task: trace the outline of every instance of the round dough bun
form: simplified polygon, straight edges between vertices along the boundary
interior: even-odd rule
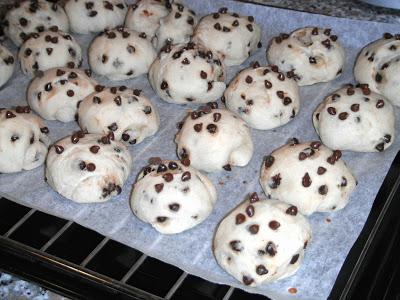
[[[220,54],[223,59],[226,66],[240,65],[255,51],[262,46],[260,41],[261,37],[261,30],[258,24],[256,24],[253,16],[241,17],[235,13],[228,13],[226,8],[221,8],[219,12],[208,15],[202,18],[195,30],[193,40],[195,43],[202,44],[206,47]]]
[[[257,62],[253,68],[244,69],[233,79],[224,93],[225,103],[228,109],[237,114],[251,127],[256,129],[265,130],[275,128],[284,125],[293,119],[297,114],[300,108],[300,102],[299,89],[297,83],[291,78],[287,78],[284,74],[280,72],[276,66],[259,67]]]
[[[267,59],[270,64],[276,65],[285,72],[289,72],[288,76],[294,78],[300,86],[310,85],[321,82],[328,82],[339,76],[342,72],[345,59],[345,52],[343,48],[337,40],[338,36],[331,34],[330,28],[304,27],[296,30],[289,35],[285,33],[273,38],[267,51]]]
[[[4,32],[13,42],[16,46],[20,46],[32,33],[39,33],[49,29],[55,25],[60,31],[69,32],[69,24],[67,16],[63,8],[58,4],[51,1],[37,0],[34,1],[26,0],[19,3],[16,1],[11,9],[7,13],[4,20]]]
[[[211,213],[215,204],[217,197],[216,189],[212,183],[208,178],[192,167],[183,165],[180,161],[167,160],[161,161],[161,159],[143,169],[134,185],[130,200],[132,210],[137,217],[144,222],[151,224],[156,230],[164,234],[173,234],[182,232],[191,228],[203,222]]]
[[[88,70],[84,71],[79,69],[54,68],[46,71],[35,78],[30,84],[27,91],[27,100],[31,108],[43,118],[49,120],[57,120],[63,122],[69,122],[74,121],[77,110],[77,103],[88,95],[92,93],[97,83],[91,77],[91,72]]]
[[[255,192],[249,198],[234,209],[222,220],[218,227],[214,238],[213,251],[218,264],[227,272],[245,285],[255,286],[274,281],[293,275],[299,268],[304,256],[305,249],[311,238],[311,226],[305,217],[298,212],[296,207],[277,200],[259,199]]]
[[[245,122],[228,110],[213,108],[207,106],[188,114],[182,126],[175,139],[177,146],[178,155],[181,159],[188,160],[193,167],[208,172],[213,172],[222,170],[231,171],[231,166],[246,166],[249,162],[253,154],[253,144],[249,128]]]
[[[0,46],[0,88],[10,79],[13,73],[15,64],[15,60],[14,56],[8,49],[1,45]]]
[[[355,88],[351,85],[338,90],[324,99],[314,112],[313,117],[314,126],[322,141],[325,145],[333,149],[348,150],[360,152],[381,152],[390,147],[395,138],[395,116],[392,104],[382,96],[371,91],[366,84]]]
[[[121,142],[115,141],[113,135],[103,136],[96,134],[85,134],[79,131],[58,141],[50,147],[46,162],[46,166],[45,175],[48,183],[53,189],[64,197],[78,203],[87,203],[104,202],[121,193],[123,185],[129,175],[132,165],[132,160],[129,151]]]
[[[149,74],[149,79],[152,86],[160,98],[170,103],[180,104],[199,103],[206,103],[217,99],[221,97],[226,87],[225,81],[225,68],[218,55],[214,52],[202,46],[189,43],[188,44],[168,45],[161,50],[160,54],[150,67]]]
[[[368,84],[370,89],[375,92],[383,95],[395,105],[400,107],[400,64],[399,60],[400,50],[400,34],[393,35],[385,32],[384,38],[373,42],[362,49],[356,61],[354,69],[354,74],[355,78],[359,83]]]
[[[106,1],[100,0],[68,0],[65,6],[65,10],[70,22],[71,30],[76,33],[83,34],[87,34],[93,32],[100,32],[106,29],[111,29],[123,25],[125,16],[127,12],[127,6],[124,0],[110,0]]]
[[[131,144],[137,144],[143,141],[147,137],[154,135],[158,130],[160,122],[158,114],[155,108],[147,97],[141,95],[141,91],[136,89],[128,89],[124,86],[106,88],[98,85],[95,92],[89,95],[79,104],[78,113],[78,121],[82,130],[92,133],[106,134],[112,131],[115,139]]]
[[[36,33],[31,34],[21,47],[18,54],[19,59],[21,64],[21,68],[24,74],[33,75],[38,71],[45,71],[52,68],[61,67],[75,68],[80,66],[82,62],[82,55],[81,48],[72,36],[53,27],[49,31],[45,31],[38,34]]]
[[[151,43],[147,40],[145,35],[139,33],[125,28],[118,28],[111,30],[107,30],[94,39],[91,44],[88,51],[88,59],[92,70],[97,74],[105,76],[111,80],[127,80],[139,76],[148,72],[150,66],[156,57],[156,53]]]
[[[339,210],[345,207],[349,200],[349,196],[354,189],[356,184],[356,180],[349,169],[341,159],[342,153],[338,150],[333,151],[328,148],[318,141],[296,144],[299,142],[295,139],[295,141],[280,148],[274,151],[264,159],[261,169],[260,183],[267,197],[281,200],[297,207],[300,212],[306,215],[309,215],[315,212],[327,212]]]
[[[10,109],[0,108],[0,173],[10,173],[19,172],[23,170],[31,170],[43,164],[50,144],[50,140],[47,135],[49,131],[41,118],[31,113],[30,107],[24,107],[18,106],[14,109]]]

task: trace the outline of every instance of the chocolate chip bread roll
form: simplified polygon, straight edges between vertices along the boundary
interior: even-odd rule
[[[106,136],[95,134],[85,134],[79,131],[58,141],[50,147],[46,162],[45,176],[48,184],[57,192],[66,198],[78,203],[85,203],[104,202],[121,193],[123,185],[130,173],[132,165],[132,160],[129,151],[121,142],[115,141],[112,133]]]
[[[237,13],[229,13],[227,8],[222,8],[217,12],[206,16],[201,19],[195,30],[193,40],[196,43],[201,44],[210,49],[218,53],[222,58],[226,66],[240,65],[242,63],[256,50],[261,47],[261,29],[252,16],[244,17],[239,16]]]
[[[13,73],[15,65],[15,59],[13,54],[5,47],[1,45],[0,46],[0,88],[10,79]]]
[[[23,107],[19,106],[13,109],[0,108],[0,173],[8,173],[19,172],[23,170],[30,170],[42,165],[45,159],[50,141],[47,135],[50,131],[45,125],[42,119],[31,113],[30,107]]]
[[[347,166],[341,159],[342,153],[338,150],[333,151],[328,148],[318,141],[303,143],[299,144],[295,138],[292,142],[275,150],[269,155],[266,156],[262,164],[260,182],[263,189],[268,198],[278,199],[292,205],[296,206],[301,213],[309,215],[315,212],[326,212],[335,211],[344,208],[348,202],[350,194],[354,189],[356,184],[356,180]]]
[[[224,80],[225,78],[225,68],[218,55],[211,50],[193,43],[187,43],[189,44],[167,45],[162,49],[157,58],[150,67],[149,74],[149,79],[152,86],[160,98],[168,102],[177,104],[206,103],[217,99],[221,97],[226,87]]]
[[[144,222],[149,223],[158,231],[165,234],[175,234],[189,229],[203,222],[210,214],[215,204],[217,196],[215,187],[208,178],[192,167],[186,166],[178,161],[169,160],[153,159],[150,165],[144,168],[133,187],[130,201],[133,212],[138,218]]]
[[[88,59],[92,70],[97,74],[105,76],[111,80],[125,80],[139,76],[148,72],[150,66],[156,57],[156,53],[151,44],[146,38],[145,34],[123,28],[118,28],[111,30],[107,30],[93,40],[88,51]]]
[[[345,52],[338,40],[338,36],[333,34],[331,28],[305,27],[296,30],[290,34],[283,33],[272,39],[267,52],[267,59],[270,64],[277,65],[283,72],[289,72],[287,75],[294,78],[300,86],[310,85],[321,82],[327,82],[332,80],[341,74],[345,60]]]
[[[234,209],[222,220],[218,227],[214,238],[213,251],[218,264],[231,275],[245,285],[252,286],[257,286],[267,282],[272,282],[293,275],[299,268],[303,259],[306,247],[311,239],[311,226],[305,217],[299,213],[295,206],[276,200],[259,199],[255,192],[249,198]]]
[[[123,25],[125,16],[127,12],[127,6],[124,0],[109,0],[105,1],[101,0],[68,0],[65,5],[65,11],[68,16],[72,32],[83,34],[87,34],[93,32],[100,32],[106,29],[111,29]]]
[[[400,65],[399,61],[400,47],[400,34],[393,35],[389,33],[385,33],[383,38],[375,41],[362,49],[355,63],[354,72],[355,79],[360,83],[367,84],[372,91],[383,95],[395,105],[400,107],[400,87],[399,83],[400,79]]]
[[[78,104],[78,121],[82,130],[92,133],[106,134],[111,131],[116,139],[128,144],[137,144],[143,141],[147,137],[154,135],[158,130],[160,121],[157,111],[148,98],[144,96],[140,90],[136,89],[128,89],[124,86],[106,88],[98,84],[95,88],[95,92],[87,96],[82,102]]]
[[[297,114],[300,108],[300,100],[298,84],[293,79],[287,77],[275,66],[260,67],[257,62],[253,67],[241,71],[231,82],[224,93],[225,103],[228,109],[237,114],[253,128],[264,130],[270,129],[284,125],[293,119]]]
[[[33,75],[38,71],[45,71],[52,68],[61,67],[75,68],[80,66],[82,62],[82,56],[81,49],[79,45],[72,36],[53,27],[51,30],[38,33],[31,34],[21,47],[18,56],[21,64],[21,68],[24,74]]]
[[[360,152],[381,152],[390,147],[395,138],[395,114],[392,104],[383,96],[371,91],[367,84],[363,84],[356,87],[349,85],[336,91],[324,99],[317,108],[313,115],[313,120],[314,126],[322,141],[325,145],[333,149],[348,150]]]
[[[67,16],[63,8],[58,4],[53,1],[53,2],[41,0],[27,0],[19,2],[15,1],[15,3],[5,16],[4,25],[4,33],[13,41],[15,45],[19,46],[28,38],[31,33],[39,33],[50,29],[55,26],[60,30],[65,32],[69,32],[69,24]]]
[[[88,70],[85,71],[78,69],[58,68],[53,68],[38,75],[30,84],[27,93],[27,100],[32,109],[43,118],[49,120],[57,120],[63,122],[69,122],[74,121],[77,110],[77,103],[88,95],[92,93],[97,83],[91,76],[91,72]]]
[[[182,126],[175,139],[178,149],[178,154],[180,158],[188,162],[195,168],[208,172],[213,172],[222,170],[231,171],[231,167],[236,166],[244,166],[248,164],[253,154],[253,143],[251,138],[250,131],[246,123],[234,114],[226,109],[217,109],[215,103],[210,106],[203,107],[196,111],[191,112],[186,118]]]

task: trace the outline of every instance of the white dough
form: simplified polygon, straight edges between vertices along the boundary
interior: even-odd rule
[[[296,30],[290,34],[282,34],[273,38],[267,51],[267,59],[269,64],[276,65],[284,72],[291,72],[289,76],[294,77],[300,86],[310,85],[321,82],[327,82],[332,80],[341,74],[345,60],[345,52],[343,48],[337,40],[337,36],[331,33],[331,29],[327,28],[305,27]]]
[[[296,207],[277,200],[258,199],[257,195],[253,193],[250,198],[239,205],[226,216],[219,225],[214,238],[213,251],[218,264],[227,272],[245,285],[255,286],[274,281],[293,275],[299,268],[304,256],[305,249],[311,238],[311,226],[305,217],[298,212]]]
[[[193,112],[186,117],[182,127],[176,136],[175,141],[177,145],[179,157],[183,159],[189,159],[192,166],[200,170],[211,172],[223,170],[230,171],[232,166],[246,166],[250,160],[253,154],[253,144],[248,126],[245,122],[231,112],[225,109],[212,109],[209,107],[205,107]]]
[[[165,234],[175,234],[189,229],[203,222],[211,213],[215,204],[217,197],[216,189],[208,178],[192,167],[185,166],[178,161],[161,161],[154,163],[148,166],[140,173],[136,182],[134,185],[130,200],[132,210],[137,217],[144,222],[149,223],[158,231]]]
[[[35,78],[30,84],[27,91],[27,100],[31,108],[43,118],[49,120],[57,120],[63,122],[70,122],[74,120],[77,109],[77,103],[88,95],[93,92],[96,85],[96,81],[89,77],[90,73],[79,69],[58,68],[54,68],[46,71]]]
[[[15,64],[15,60],[14,56],[8,49],[1,45],[0,46],[0,88],[10,79],[13,73]]]
[[[53,29],[51,30],[42,32],[38,34],[34,33],[28,40],[24,42],[19,51],[18,56],[21,64],[21,68],[24,74],[33,75],[38,71],[45,71],[52,68],[59,67],[63,67],[67,66],[71,68],[79,67],[82,62],[82,55],[80,47],[72,36],[66,33]]]
[[[96,92],[89,95],[79,104],[78,115],[78,121],[82,130],[94,133],[106,134],[112,131],[116,139],[131,144],[137,144],[143,141],[147,137],[154,135],[158,130],[160,121],[157,111],[148,98],[142,95],[140,90],[127,89],[126,87],[113,87],[102,90],[101,86],[96,86]]]
[[[177,104],[200,103],[205,103],[217,100],[221,96],[226,87],[225,81],[225,68],[218,55],[214,52],[202,46],[196,45],[192,43],[169,46],[168,45],[161,50],[160,54],[150,67],[149,74],[149,79],[152,86],[160,98],[168,102]]]
[[[106,31],[94,39],[91,44],[88,51],[88,58],[90,66],[95,73],[105,76],[111,80],[125,80],[139,76],[148,72],[150,66],[156,57],[156,53],[150,42],[146,38],[143,34],[123,28],[119,28]]]
[[[127,6],[124,0],[110,0],[106,1],[100,0],[68,0],[65,6],[65,10],[68,16],[70,22],[71,30],[76,33],[83,34],[87,34],[93,32],[97,32],[123,25],[125,16],[127,12]]]
[[[400,107],[400,62],[399,58],[400,54],[400,34],[393,35],[386,33],[383,38],[373,42],[362,49],[355,63],[354,72],[355,79],[360,83],[368,84],[370,89],[375,92],[383,95],[395,105]]]
[[[338,90],[324,99],[317,108],[313,115],[313,120],[314,126],[322,141],[325,145],[333,149],[348,150],[362,152],[380,152],[385,150],[390,147],[395,138],[395,118],[394,109],[391,103],[381,95],[371,91],[366,84],[356,88],[349,86]]]
[[[350,193],[354,190],[356,183],[355,179],[351,172],[341,158],[342,153],[338,150],[333,151],[323,145],[318,141],[299,144],[291,143],[274,150],[270,155],[266,156],[262,165],[260,181],[262,187],[267,197],[281,200],[297,207],[299,211],[306,215],[309,215],[315,212],[324,212],[335,211],[344,208],[348,202]]]
[[[122,143],[114,140],[113,135],[103,136],[96,134],[85,134],[82,132],[77,132],[72,135],[64,138],[52,145],[47,156],[45,174],[48,184],[57,192],[66,198],[78,203],[85,203],[104,202],[108,200],[112,197],[121,193],[123,185],[129,175],[132,165],[132,160],[129,151]]]
[[[298,85],[292,78],[288,78],[275,67],[257,67],[255,68],[250,68],[243,70],[233,79],[224,93],[225,102],[228,109],[237,114],[253,128],[264,130],[270,129],[284,125],[293,119],[298,113],[300,106]]]
[[[227,13],[226,9],[222,9],[220,12],[208,15],[202,18],[195,30],[193,40],[195,43],[202,44],[206,47],[220,54],[223,59],[226,66],[241,65],[256,49],[261,47],[260,39],[261,37],[261,30],[258,24],[255,23],[253,17],[241,17],[234,13]]]
[[[30,170],[42,165],[45,159],[50,141],[47,135],[49,131],[41,118],[31,113],[30,107],[17,107],[13,109],[0,108],[0,173],[8,173],[19,172],[23,170]]]
[[[20,46],[31,33],[39,33],[49,29],[55,25],[59,30],[67,32],[69,31],[69,24],[67,16],[63,8],[59,4],[48,1],[40,0],[26,0],[19,3],[15,3],[12,9],[8,11],[5,17],[5,34],[13,41],[15,45]]]

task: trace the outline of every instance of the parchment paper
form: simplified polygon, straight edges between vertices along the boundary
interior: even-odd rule
[[[248,66],[251,61],[257,60],[265,65],[265,44],[270,38],[281,32],[289,32],[301,26],[330,26],[346,48],[347,60],[343,75],[330,83],[301,88],[301,107],[299,115],[291,122],[283,127],[267,131],[251,130],[256,150],[250,164],[243,168],[234,167],[232,171],[208,174],[218,189],[218,200],[212,215],[198,226],[181,234],[169,236],[161,235],[132,215],[128,202],[131,187],[140,169],[145,166],[149,157],[158,156],[168,159],[176,159],[176,148],[173,140],[177,130],[176,123],[182,119],[190,107],[168,104],[159,99],[151,89],[146,76],[123,82],[112,83],[102,78],[96,77],[100,83],[108,85],[123,85],[143,89],[158,109],[161,117],[161,124],[159,132],[139,145],[131,146],[130,150],[134,158],[134,167],[121,195],[104,204],[76,204],[60,196],[45,183],[43,166],[36,169],[15,174],[0,174],[0,193],[22,204],[71,220],[168,263],[178,266],[187,272],[215,282],[233,285],[240,288],[244,287],[218,266],[211,251],[212,239],[217,223],[251,191],[262,192],[258,179],[263,156],[285,143],[287,139],[294,136],[303,141],[318,139],[311,122],[311,116],[318,103],[327,95],[344,84],[353,81],[352,69],[355,56],[362,46],[382,36],[385,31],[395,33],[398,27],[394,25],[336,18],[228,1],[191,1],[186,2],[201,16],[224,6],[243,15],[253,15],[263,28],[263,48],[241,66],[229,69],[229,79],[241,69]],[[399,148],[399,138],[391,147],[383,153],[366,154],[345,152],[343,157],[358,179],[359,184],[347,208],[335,213],[316,213],[309,218],[313,229],[313,240],[307,249],[304,262],[299,271],[292,277],[256,288],[246,288],[250,292],[263,294],[275,299],[326,299],[348,252],[362,229],[378,190]],[[18,67],[12,79],[0,93],[0,106],[26,105],[25,90],[30,79],[22,74]],[[53,142],[79,128],[74,122],[66,124],[54,121],[47,121]],[[93,36],[74,35],[85,51]],[[287,290],[292,287],[298,288],[297,295],[291,295]],[[15,54],[17,48],[11,47]],[[85,58],[84,68],[88,66]],[[395,113],[399,118],[399,109]]]

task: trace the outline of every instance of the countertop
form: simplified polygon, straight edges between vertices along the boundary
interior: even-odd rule
[[[376,7],[359,1],[353,0],[299,0],[240,0],[246,2],[250,2],[277,7],[313,13],[339,17],[373,21],[400,24],[400,10]],[[60,300],[64,298],[33,284],[4,273],[0,273],[0,299],[15,300],[32,299],[39,300],[43,299]],[[5,5],[9,3],[14,3],[14,1],[4,0],[0,0],[0,17],[5,13]]]

